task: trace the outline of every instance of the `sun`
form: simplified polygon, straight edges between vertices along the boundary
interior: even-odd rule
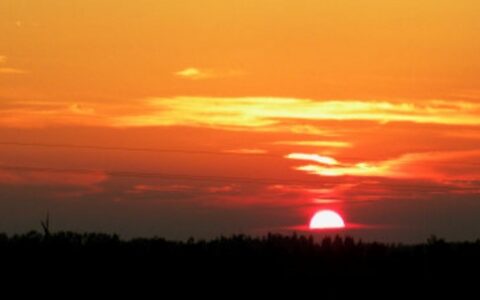
[[[322,210],[315,213],[315,215],[311,218],[309,226],[310,229],[330,229],[345,228],[345,223],[343,219],[337,212],[330,210]]]

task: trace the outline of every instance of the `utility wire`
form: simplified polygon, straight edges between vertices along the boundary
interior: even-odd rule
[[[18,172],[40,172],[63,173],[91,174],[100,172],[109,176],[116,177],[143,178],[149,179],[176,180],[216,182],[237,182],[249,184],[275,184],[298,185],[313,185],[321,183],[335,187],[340,183],[321,182],[318,180],[296,180],[281,178],[249,177],[227,176],[217,176],[197,175],[177,174],[167,173],[145,172],[120,171],[87,169],[53,168],[42,167],[24,166],[0,165],[0,169]],[[404,184],[398,183],[388,182],[380,184],[381,186],[392,187],[398,190],[402,190],[416,192],[442,192],[441,186],[437,185]],[[480,192],[480,189],[476,187],[467,187],[449,186],[450,189],[468,191]],[[362,183],[361,189],[367,191],[370,189],[373,191],[378,191],[378,187],[368,183]],[[352,182],[343,182],[347,184]]]
[[[170,153],[193,154],[215,155],[236,156],[267,156],[279,158],[283,158],[281,154],[276,155],[267,153],[254,153],[256,152],[247,153],[235,152],[234,150],[228,151],[211,151],[193,150],[171,149],[149,148],[136,148],[130,147],[108,146],[81,145],[75,144],[54,144],[34,143],[12,142],[0,142],[0,145],[9,146],[41,147],[50,148],[72,148],[76,149],[99,150],[103,150],[135,152],[147,152]]]
[[[0,141],[0,145],[9,146],[32,147],[57,148],[63,148],[80,149],[91,150],[114,151],[141,152],[171,153],[189,154],[210,155],[235,156],[252,156],[271,157],[280,159],[284,159],[285,153],[245,153],[230,151],[211,151],[195,150],[173,149],[151,148],[137,148],[131,147],[109,146],[80,145],[76,144],[56,144],[36,143]],[[445,161],[441,162],[434,162],[438,165],[461,165],[480,166],[480,163],[470,162],[462,162]],[[342,159],[361,161],[365,161],[365,158],[350,156],[341,156]]]

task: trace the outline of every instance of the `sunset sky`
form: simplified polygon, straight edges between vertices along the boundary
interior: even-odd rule
[[[475,0],[161,0],[1,0],[0,13],[0,231],[15,233],[38,228],[48,210],[54,230],[118,232],[123,237],[159,235],[170,239],[207,238],[235,233],[262,234],[269,232],[308,231],[307,223],[316,211],[326,208],[340,213],[348,226],[338,232],[370,240],[411,242],[424,241],[431,233],[452,240],[480,238],[480,2]]]

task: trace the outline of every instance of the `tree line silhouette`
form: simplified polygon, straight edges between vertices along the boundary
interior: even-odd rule
[[[67,285],[76,282],[105,285],[107,280],[121,286],[167,286],[180,283],[189,287],[227,286],[259,287],[276,289],[296,286],[319,288],[329,295],[355,296],[359,293],[388,292],[391,296],[408,297],[407,291],[413,290],[430,295],[433,291],[442,292],[455,283],[466,284],[480,269],[480,240],[468,242],[451,242],[432,236],[425,243],[413,245],[389,244],[356,240],[351,237],[327,236],[317,242],[312,236],[271,234],[261,237],[253,237],[245,235],[236,235],[208,240],[169,241],[162,238],[139,238],[124,240],[114,234],[62,232],[51,233],[44,222],[44,233],[33,231],[23,234],[12,235],[0,234],[0,256],[3,262],[2,269],[18,280],[36,280],[48,278]]]

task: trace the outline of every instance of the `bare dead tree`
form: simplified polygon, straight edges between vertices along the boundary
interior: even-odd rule
[[[51,235],[50,232],[50,219],[48,211],[46,217],[45,221],[41,221],[41,225],[43,229],[45,238],[46,237],[49,237]]]

